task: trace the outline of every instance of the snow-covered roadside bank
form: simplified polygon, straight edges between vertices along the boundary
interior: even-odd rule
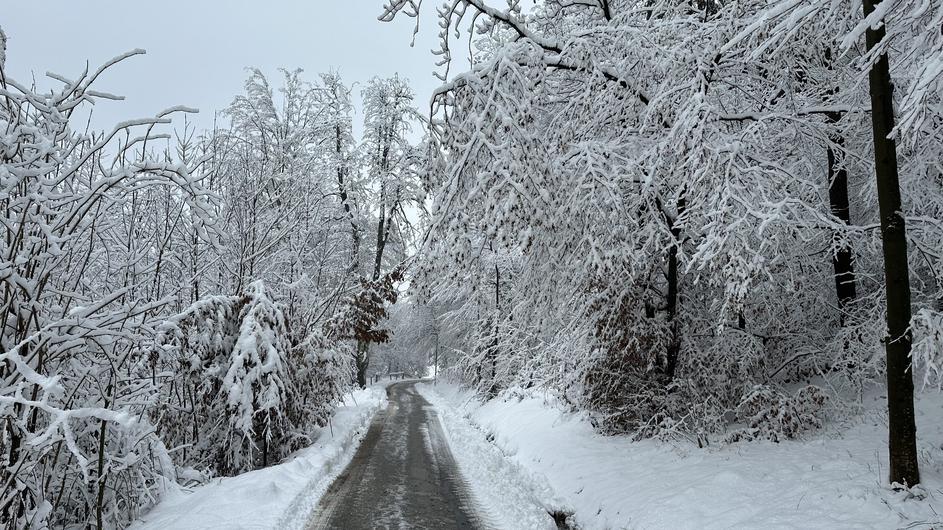
[[[499,448],[488,442],[479,430],[469,423],[452,401],[444,397],[429,383],[416,384],[416,389],[435,409],[455,460],[474,497],[474,508],[489,528],[508,529],[552,529],[556,527],[549,513],[562,508],[562,501],[557,499],[541,477],[534,475],[524,467],[507,458]]]
[[[299,529],[303,527],[321,496],[334,479],[345,467],[353,456],[377,411],[386,406],[387,401],[385,387],[391,382],[383,382],[363,390],[357,390],[345,397],[344,404],[337,409],[330,425],[321,429],[314,444],[299,451],[284,463],[236,476],[216,479],[191,491],[178,490],[167,492],[164,499],[132,526],[132,530],[253,529]]]
[[[930,528],[943,526],[943,452],[939,447],[943,426],[939,422],[943,396],[925,393],[916,404],[924,500],[916,500],[882,486],[886,472],[886,420],[881,421],[882,400],[876,397],[870,406],[875,410],[848,428],[826,430],[801,441],[742,443],[706,449],[651,440],[635,443],[623,437],[597,436],[584,416],[563,412],[549,396],[533,394],[482,404],[466,392],[440,382],[436,387],[422,385],[423,395],[439,409],[461,468],[474,483],[491,473],[497,478],[502,472],[490,457],[465,456],[468,447],[485,456],[490,452],[480,446],[493,439],[493,451],[503,454],[520,476],[527,477],[540,501],[574,509],[576,522],[584,529],[659,528]],[[513,524],[513,528],[529,528],[529,524]]]

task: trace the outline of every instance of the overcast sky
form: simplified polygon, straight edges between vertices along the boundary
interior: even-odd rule
[[[280,67],[305,69],[307,79],[313,79],[320,72],[337,69],[348,83],[363,83],[375,75],[389,76],[397,72],[409,79],[417,94],[417,105],[425,111],[430,93],[440,83],[433,76],[436,58],[429,51],[438,44],[433,5],[429,5],[416,46],[411,49],[412,20],[404,18],[389,24],[377,21],[384,0],[162,0],[149,2],[121,0],[24,0],[4,2],[0,23],[8,37],[6,74],[26,84],[34,74],[39,86],[53,86],[53,82],[42,79],[48,70],[71,78],[80,74],[87,60],[93,69],[114,56],[135,48],[147,49],[147,55],[131,58],[98,81],[97,89],[126,96],[125,102],[98,104],[93,123],[100,129],[126,119],[151,115],[176,104],[200,108],[199,126],[211,126],[214,111],[224,108],[242,88],[247,66],[259,67],[272,79]]]

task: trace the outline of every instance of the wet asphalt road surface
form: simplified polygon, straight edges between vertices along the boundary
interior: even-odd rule
[[[402,382],[388,387],[389,406],[386,411],[378,413],[350,464],[327,490],[308,524],[308,530],[409,529],[478,529],[483,527],[473,513],[467,488],[451,454],[436,413],[414,388],[415,382]]]

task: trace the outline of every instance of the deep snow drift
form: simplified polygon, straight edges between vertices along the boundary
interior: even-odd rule
[[[236,476],[216,479],[191,491],[178,490],[168,492],[162,501],[132,526],[133,530],[254,529],[299,529],[303,527],[324,491],[350,461],[376,412],[386,405],[385,383],[362,390],[356,390],[347,396],[332,418],[332,424],[321,429],[314,444],[297,452],[284,463]]]
[[[423,395],[438,408],[458,462],[480,499],[500,511],[506,528],[534,528],[522,506],[541,506],[545,509],[575,511],[575,520],[583,529],[776,528],[927,528],[943,526],[943,487],[941,439],[943,432],[943,398],[934,392],[917,397],[917,420],[924,499],[917,499],[905,492],[894,492],[886,486],[887,436],[883,397],[877,395],[866,402],[867,412],[851,424],[831,426],[802,440],[781,442],[745,442],[699,450],[693,443],[650,440],[635,443],[625,437],[606,437],[596,434],[584,415],[568,413],[548,394],[522,392],[482,404],[467,392],[441,382],[436,386],[420,385]],[[495,463],[494,453],[504,454],[507,464]],[[505,498],[509,491],[527,492],[515,498]]]

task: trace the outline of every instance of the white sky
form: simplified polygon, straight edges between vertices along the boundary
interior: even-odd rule
[[[431,92],[440,83],[433,75],[436,58],[429,51],[438,45],[434,6],[439,2],[427,1],[419,37],[414,48],[409,47],[414,21],[405,17],[389,24],[377,21],[384,0],[159,0],[145,1],[113,0],[4,0],[0,23],[8,37],[6,74],[27,85],[33,76],[42,88],[55,85],[43,77],[48,70],[74,79],[88,62],[93,70],[104,61],[134,48],[146,48],[147,55],[131,58],[100,79],[96,89],[125,96],[125,102],[102,102],[96,107],[93,124],[96,128],[109,128],[118,121],[152,115],[170,106],[183,105],[199,108],[202,114],[195,121],[201,127],[211,127],[214,112],[225,107],[242,88],[248,66],[260,67],[277,87],[278,67],[305,69],[305,77],[313,81],[318,73],[337,69],[347,83],[357,82],[361,86],[374,75],[389,76],[397,72],[409,80],[417,95],[417,106],[425,112]]]

